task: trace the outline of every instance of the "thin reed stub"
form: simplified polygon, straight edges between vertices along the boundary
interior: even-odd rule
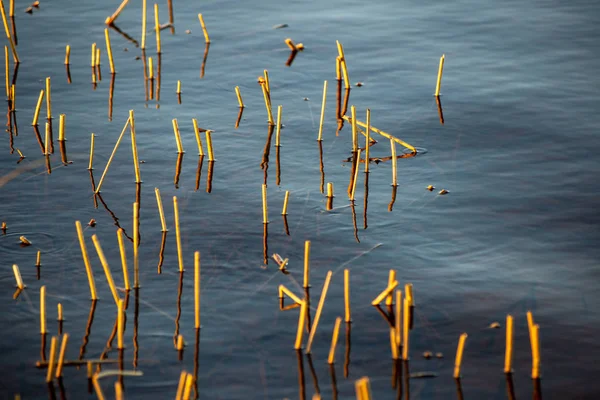
[[[504,372],[507,374],[512,373],[513,349],[513,317],[510,315],[506,315],[506,334],[505,357],[505,361]]]
[[[196,118],[192,119],[194,131],[197,143],[199,154],[199,156],[204,156],[204,152],[202,144],[202,140],[200,135],[200,131],[198,126],[198,122]]]
[[[468,337],[467,333],[462,333],[459,338],[459,339],[455,361],[454,372],[453,376],[456,380],[462,376],[460,375],[462,362],[464,349],[467,337]]]
[[[179,80],[178,79],[177,84],[176,94],[181,94],[181,81]]]
[[[37,126],[40,112],[45,93],[46,92],[42,89],[38,98],[38,101],[36,105],[32,122],[32,126]],[[8,93],[8,89],[7,87],[7,91]]]
[[[13,270],[15,277],[17,287],[22,290],[23,289],[25,288],[19,268],[17,264],[13,264]]]
[[[93,162],[94,154],[95,136],[93,132],[91,135],[90,148],[89,157],[88,170],[93,170]]]
[[[370,135],[371,117],[371,113],[370,109],[366,109],[366,116],[365,120],[367,125],[365,129],[366,136],[365,151],[365,173],[369,173],[369,164],[370,142]]]
[[[198,17],[199,21],[201,25],[202,30],[205,38],[205,42],[208,44],[211,42],[206,27],[203,17],[204,16],[200,13],[199,12]]]
[[[0,9],[2,17],[5,30],[5,33],[9,42],[13,56],[13,61],[14,59],[15,64],[19,64],[20,62],[13,37],[11,36],[11,32],[8,26],[8,25],[4,4],[1,0],[0,3]]]
[[[395,330],[394,327],[390,327],[390,343],[392,358],[394,360],[398,360],[399,358],[399,347],[396,338]]]
[[[356,109],[354,105],[351,106],[352,130],[352,152],[355,153],[358,151],[358,136],[356,113]]]
[[[306,350],[306,354],[310,354],[311,352],[312,345],[320,319],[324,305],[330,283],[332,275],[332,271],[328,271],[325,280],[322,290],[316,313],[314,318],[307,343]]]
[[[154,5],[155,29],[156,39],[157,53],[161,55],[161,40],[160,31],[159,12],[158,5],[156,2]]]
[[[59,136],[58,140],[61,141],[65,141],[65,122],[66,118],[65,114],[60,114],[59,119]]]
[[[179,351],[183,351],[184,349],[184,339],[183,335],[179,334],[177,337],[176,344],[176,349]]]
[[[388,287],[392,285],[396,280],[396,271],[392,269],[389,271],[388,282]],[[393,292],[389,292],[391,293],[386,297],[386,302],[384,303],[388,306],[389,306],[393,305],[394,299]]]
[[[62,304],[60,303],[58,303],[57,306],[57,321],[61,322],[64,321],[63,308]]]
[[[158,209],[162,228],[160,232],[166,232],[168,231],[166,223],[162,201],[162,200],[159,188],[155,188],[155,192],[157,204]]]
[[[397,187],[397,163],[396,146],[395,142],[392,140],[390,140],[391,151],[392,163],[392,186]]]
[[[330,349],[328,359],[328,364],[334,364],[335,362],[335,353],[339,336],[340,325],[342,320],[342,318],[341,317],[337,317],[335,322]]]
[[[326,107],[327,91],[328,83],[326,79],[324,82],[323,90],[322,105],[320,118],[319,127],[318,137],[317,139],[318,141],[322,141],[323,126],[324,122],[325,112]]]
[[[179,213],[178,200],[176,196],[173,196],[174,218],[175,222],[176,234],[176,240],[178,259],[179,267],[179,271],[183,273],[184,269],[183,254],[181,242],[181,233],[179,221]]]
[[[194,298],[195,320],[195,328],[199,330],[201,326],[200,311],[200,300],[201,302],[200,293],[200,283],[201,279],[200,270],[201,266],[200,261],[200,252],[196,251],[194,254]]]
[[[134,273],[134,288],[140,288],[139,275],[139,203],[134,201],[133,206],[133,225],[132,229],[133,233],[133,251]]]
[[[240,91],[239,86],[236,86],[235,89],[236,94],[238,101],[239,106],[240,108],[244,108],[245,106],[242,99]]]
[[[58,359],[55,376],[57,379],[62,377],[63,368],[64,364],[67,346],[68,345],[69,335],[68,333],[65,333],[62,338],[60,350],[59,354]]]
[[[186,371],[182,371],[180,375],[180,377],[177,390],[175,399],[177,400],[181,400],[183,393],[188,373]]]
[[[124,285],[125,290],[128,291],[131,289],[130,284],[128,272],[126,252],[125,248],[124,237],[124,231],[121,227],[117,231],[117,235],[119,247],[122,266]]]
[[[372,400],[370,382],[369,378],[365,376],[355,381],[355,385],[356,399],[359,400]]]
[[[50,126],[49,122],[45,122],[45,131],[44,150],[44,155],[49,155],[50,153],[51,144],[50,131]]]
[[[106,18],[105,23],[107,25],[111,25],[116,19],[118,17],[129,1],[130,0],[123,0],[122,2],[114,13],[110,16]]]
[[[182,144],[181,137],[180,133],[177,119],[173,119],[172,122],[173,129],[176,141],[177,147],[177,153],[180,154],[184,153],[184,152]]]
[[[328,182],[327,187],[327,197],[329,198],[333,198],[334,196],[334,186],[332,182]]]
[[[294,349],[299,350],[302,348],[304,330],[306,322],[307,308],[307,299],[301,301],[301,304],[299,316],[297,328],[296,341],[295,339]]]
[[[98,45],[96,48],[95,65],[94,67],[97,69],[98,73],[99,77],[100,76],[99,67],[100,69],[101,61],[101,49]],[[99,79],[101,79],[100,77]]]
[[[310,257],[311,241],[307,240],[305,241],[304,254],[304,261],[303,282],[303,286],[305,289],[310,287]]]
[[[115,70],[113,57],[111,44],[108,27],[107,29],[106,27],[104,31],[105,33],[105,37],[107,56],[108,56],[111,74],[115,74]]]
[[[137,147],[136,136],[135,121],[134,110],[130,110],[129,113],[130,132],[131,136],[131,141],[133,160],[136,183],[142,183],[139,166],[138,153]]]
[[[58,339],[56,336],[52,336],[51,340],[50,351],[48,362],[47,372],[46,379],[46,383],[52,383],[53,377],[55,371],[57,352],[57,347]]]
[[[35,266],[37,267],[41,267],[41,252],[42,251],[38,250],[36,256],[36,262]]]
[[[349,269],[344,269],[344,298],[345,318],[345,322],[348,323],[352,322],[351,316],[350,293],[350,273]]]
[[[152,57],[148,57],[148,78],[149,80],[153,80],[154,78],[154,74],[153,59]],[[151,98],[152,99],[153,97],[153,91],[150,92]]]
[[[131,121],[131,117],[127,119],[127,120],[117,141],[109,158],[96,188],[95,193],[99,193],[106,175],[111,164],[118,147]],[[92,133],[92,149],[90,153],[91,154],[90,159],[90,166],[91,168],[93,153],[93,148],[94,136]]]
[[[142,0],[142,31],[141,46],[140,46],[142,50],[145,50],[146,46],[146,39],[147,11],[147,0]]]
[[[402,298],[402,290],[396,290],[395,313],[395,321],[394,325],[395,331],[395,340],[398,347],[402,346],[402,303],[403,305]]]
[[[46,317],[46,286],[45,285],[41,287],[40,288],[40,333],[42,334],[46,334],[47,332]]]
[[[91,300],[98,300],[96,289],[95,282],[86,246],[81,223],[80,221],[76,221],[75,224],[83,260],[85,265],[88,282],[90,290]]]
[[[265,83],[262,83],[261,86],[263,93],[263,95],[267,112],[268,120],[269,125],[274,125],[274,121],[273,119],[272,112],[270,104],[268,92],[266,86],[266,80]]]
[[[337,81],[341,81],[342,77],[341,79],[341,58],[342,57],[338,56],[336,58],[336,79]]]
[[[106,399],[104,395],[101,387],[99,381],[96,376],[93,376],[93,378],[91,378],[94,389],[96,393],[98,400],[104,400]],[[128,0],[124,0],[126,1]]]
[[[118,306],[119,298],[109,266],[106,258],[102,249],[99,241],[96,235],[92,235],[92,240],[104,270],[107,281],[116,305]]]
[[[344,80],[345,89],[348,90],[351,88],[349,76],[347,68],[347,63],[345,58],[344,58],[342,59],[341,60],[341,67]]]
[[[287,210],[288,206],[289,196],[290,192],[286,190],[284,200],[282,211],[282,213],[281,214],[285,216],[286,214],[287,216]]]
[[[205,135],[209,161],[215,161],[214,157],[212,141],[212,135],[211,137],[212,131],[210,130],[206,130]]]
[[[438,74],[436,83],[435,96],[438,97],[440,93],[441,84],[445,59],[445,55],[443,54],[440,59],[439,63]]]
[[[191,393],[193,388],[194,382],[194,377],[192,374],[188,373],[186,379],[185,385],[182,397],[182,400],[191,400]]]
[[[66,45],[65,50],[65,57],[64,64],[66,65],[70,65],[70,57],[71,49],[70,45]]]
[[[276,133],[276,147],[280,147],[280,138],[281,128],[282,108],[282,104],[278,106],[277,114]]]
[[[395,280],[390,284],[373,300],[371,304],[374,306],[378,305],[391,294],[395,290],[399,283]]]
[[[262,202],[263,220],[263,224],[267,224],[269,223],[268,216],[267,195],[267,186],[266,184],[262,184]]]
[[[360,163],[361,149],[358,149],[358,151],[356,154],[356,167],[355,167],[353,180],[350,195],[350,200],[353,201],[355,200],[355,194],[357,183],[358,178],[358,174]]]
[[[10,97],[10,63],[8,51],[8,47],[4,45],[5,55],[5,80],[6,96],[8,100]]]
[[[121,350],[124,349],[124,324],[125,320],[124,311],[124,303],[123,299],[119,299],[117,303],[117,311],[118,309],[117,318],[117,340],[118,346],[117,348]]]
[[[405,290],[405,296],[408,301],[410,307],[414,307],[415,305],[414,297],[413,292],[413,286],[411,283],[407,283],[404,288]]]
[[[123,385],[118,380],[114,382],[115,394],[115,400],[124,400]]]
[[[405,297],[403,301],[402,324],[402,329],[403,333],[402,342],[402,359],[406,361],[409,359],[409,343],[410,321],[410,308],[408,300]]]

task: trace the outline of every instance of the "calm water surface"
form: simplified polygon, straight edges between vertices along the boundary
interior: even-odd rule
[[[509,313],[515,317],[514,390],[517,398],[532,397],[530,350],[525,313],[530,309],[541,329],[543,398],[595,399],[600,396],[597,361],[600,329],[598,197],[598,84],[594,73],[600,69],[597,8],[592,2],[517,1],[397,2],[292,2],[174,1],[175,34],[162,30],[161,99],[145,101],[143,67],[137,43],[141,35],[141,3],[132,1],[115,22],[123,34],[110,30],[116,67],[112,121],[108,109],[110,77],[104,44],[104,20],[119,5],[115,2],[67,1],[42,2],[32,15],[22,13],[26,3],[17,3],[16,22],[21,63],[16,81],[18,134],[12,145],[27,157],[19,165],[6,133],[0,155],[0,219],[8,223],[8,232],[0,237],[1,285],[0,398],[48,398],[44,371],[33,367],[40,358],[39,286],[47,285],[49,334],[57,335],[56,303],[64,305],[64,331],[70,334],[67,359],[119,357],[110,339],[117,314],[90,236],[98,235],[118,286],[122,280],[115,221],[132,236],[132,205],[136,197],[129,136],[123,140],[102,188],[102,201],[95,207],[87,164],[91,132],[96,134],[94,179],[96,184],[131,108],[135,111],[141,172],[140,291],[129,293],[123,369],[143,371],[144,376],[124,378],[126,398],[174,398],[181,370],[197,371],[197,391],[201,398],[228,399],[310,398],[318,389],[324,398],[354,398],[354,380],[369,375],[374,399],[407,398],[446,399],[460,396],[451,375],[458,335],[469,333],[463,363],[462,396],[469,399],[509,399],[504,374],[504,318]],[[370,107],[373,125],[422,149],[420,156],[398,160],[398,188],[392,212],[387,210],[392,197],[390,161],[371,165],[367,192],[360,172],[354,218],[345,193],[350,175],[351,137],[348,125],[336,136],[335,39],[344,44],[351,81],[365,84],[350,90],[360,120]],[[410,372],[433,371],[437,378],[410,380],[410,387],[393,388],[388,324],[369,303],[386,286],[389,269],[396,269],[400,283],[413,282],[416,304],[410,351]],[[298,311],[278,311],[277,286],[282,284],[301,294],[304,240],[311,240],[312,315],[327,271],[335,272],[313,347],[314,378],[306,356],[299,365],[293,346]],[[30,122],[45,77],[51,76],[55,139],[59,114],[66,113],[68,166],[61,164],[57,141],[49,176]],[[273,106],[284,105],[278,185],[275,146],[271,148],[267,175],[260,166],[267,137],[266,113],[257,77],[269,69]],[[333,375],[326,361],[335,317],[343,315],[343,268],[351,269],[353,325],[342,328]],[[212,130],[216,161],[212,168],[212,186],[207,194],[208,161],[204,159],[197,191],[196,182],[199,163],[191,119]],[[100,297],[90,322],[89,292],[74,222],[98,221],[84,231]],[[289,275],[281,275],[272,259],[265,269],[260,186],[266,178],[269,190],[268,256],[275,252],[290,259]],[[193,310],[193,251],[202,253],[202,328],[197,351]],[[63,383],[64,397],[87,398],[86,369],[66,368]],[[179,197],[186,274],[180,287],[171,196]],[[153,188],[160,188],[169,226],[161,275],[156,274],[162,237]],[[323,80],[330,82],[324,131],[322,176],[317,132]],[[102,48],[102,80],[92,89],[89,52],[94,41]],[[178,184],[174,184],[177,154],[170,120],[178,118],[185,152]],[[442,92],[443,126],[433,93],[440,54],[446,55]],[[196,15],[202,11],[212,40],[201,79],[205,43]],[[19,264],[27,289],[14,301],[13,262]],[[287,36],[307,47],[288,68]],[[327,212],[320,180],[335,185],[334,211]],[[286,190],[291,191],[287,235],[279,210]],[[370,157],[390,157],[388,142],[379,136]],[[188,343],[180,362],[172,343],[177,329]],[[247,106],[237,130],[236,84]],[[64,45],[71,44],[71,84],[66,83]],[[156,59],[155,37],[147,35],[147,55]],[[106,395],[112,399],[114,377],[101,380]],[[36,280],[36,250],[42,252],[41,280]],[[444,359],[424,360],[423,351],[443,352]],[[351,339],[348,370],[344,369],[348,333]],[[34,242],[29,248],[18,245],[21,234]],[[175,94],[177,79],[182,81],[182,105]],[[162,23],[169,21],[166,4],[160,3]],[[487,329],[494,320],[502,323],[502,330]],[[130,269],[133,248],[127,241]]]

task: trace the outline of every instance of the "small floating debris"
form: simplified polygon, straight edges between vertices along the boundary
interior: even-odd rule
[[[433,355],[431,351],[426,351],[423,353],[423,357],[426,359],[428,359],[432,358]]]
[[[356,85],[354,86],[361,87],[364,85],[362,82],[358,82],[354,84]]]
[[[1,225],[1,229],[3,232],[4,233],[6,232],[7,228],[7,224],[4,220]]]
[[[97,226],[96,225],[96,220],[92,218],[88,223],[88,226],[93,227]]]
[[[192,31],[189,29],[188,29],[184,32],[189,35],[189,33],[190,35]]]
[[[28,246],[32,244],[25,236],[20,236],[20,238],[19,239],[22,245]]]
[[[39,7],[40,2],[38,1],[34,1],[34,3],[32,3],[32,6],[36,8],[40,8]]]
[[[424,371],[422,372],[415,372],[410,374],[410,378],[415,379],[430,378],[434,378],[438,376],[438,374],[434,372],[428,371]]]
[[[272,257],[279,266],[279,270],[280,270],[285,274],[289,274],[289,271],[287,271],[287,267],[289,260],[288,258],[284,259],[278,254],[274,253]]]
[[[427,188],[427,190],[432,191],[436,188],[432,185],[428,185]]]
[[[303,51],[305,47],[303,44],[304,43],[299,43],[296,45],[296,49],[299,51]]]
[[[289,25],[287,24],[277,24],[272,27],[272,29],[280,29],[289,27]]]
[[[489,325],[490,330],[491,329],[499,329],[501,326],[499,322],[494,322]]]
[[[439,191],[438,194],[440,195],[444,195],[449,193],[449,191],[445,189],[443,189]]]
[[[304,96],[303,101],[309,101],[311,100],[307,97],[305,97]]]
[[[443,354],[444,353],[438,352],[435,354],[436,358],[441,359],[444,357]]]

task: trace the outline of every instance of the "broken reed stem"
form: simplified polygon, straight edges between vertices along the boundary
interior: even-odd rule
[[[127,260],[125,247],[124,242],[124,231],[121,227],[117,231],[117,235],[119,246],[123,273],[125,290],[128,291],[131,289],[129,280],[127,264]]]
[[[51,341],[50,351],[46,379],[46,383],[51,383],[53,379],[55,365],[56,361],[57,345],[58,339],[56,336],[52,336]]]
[[[325,280],[322,290],[316,313],[313,321],[308,340],[306,348],[306,354],[310,354],[311,352],[312,345],[317,328],[322,312],[327,294],[331,279],[332,275],[332,271],[328,271]]]
[[[136,178],[135,183],[142,183],[140,173],[137,147],[135,123],[134,110],[129,110],[129,120],[131,131],[130,129],[131,137],[131,142],[133,159],[135,176]]]
[[[166,232],[168,231],[165,218],[160,191],[158,188],[155,188],[156,199],[160,217],[162,229],[161,232]]]
[[[403,334],[402,341],[402,359],[406,361],[409,359],[408,352],[409,354],[409,342],[410,320],[410,308],[408,300],[405,298],[403,301],[403,305],[402,320],[403,318],[402,327]]]
[[[266,80],[265,83],[261,84],[262,92],[263,90],[263,95],[267,112],[268,116],[268,123],[271,125],[275,124],[274,123],[271,109],[270,104],[268,92],[266,86]]]
[[[180,335],[177,335],[176,345],[176,349],[179,351],[183,351],[184,349],[184,340],[183,335],[179,334]]]
[[[177,84],[176,94],[181,94],[181,81],[179,80],[178,79]]]
[[[105,31],[105,38],[107,54],[109,61],[110,68],[111,72],[111,74],[115,74],[114,62],[113,57],[112,50],[108,28],[105,28],[104,33]]]
[[[284,202],[282,210],[282,215],[287,215],[287,211],[289,196],[290,192],[288,191],[286,191],[284,199]]]
[[[91,46],[91,60],[90,65],[93,69],[96,65],[96,43],[93,43]]]
[[[181,234],[179,220],[179,213],[178,200],[176,196],[173,196],[174,218],[175,222],[176,234],[176,241],[178,258],[179,266],[179,271],[182,272],[184,271],[183,255],[181,241]]]
[[[59,353],[55,376],[57,379],[62,377],[62,372],[66,353],[66,349],[67,347],[69,338],[69,334],[65,333],[62,338],[60,351]]]
[[[70,65],[70,53],[71,49],[70,45],[66,45],[65,52],[65,59],[64,64],[66,65]]]
[[[392,186],[396,187],[397,186],[397,162],[396,149],[396,145],[394,141],[390,140],[391,151],[392,161]]]
[[[370,141],[370,137],[371,113],[370,109],[367,109],[366,112],[366,119],[365,117],[366,123],[366,134],[365,155],[365,173],[369,173],[369,159]],[[357,139],[358,141],[358,136]]]
[[[354,105],[351,106],[352,135],[352,152],[356,153],[358,150],[358,140],[356,112],[356,109]]]
[[[116,19],[125,7],[129,1],[130,0],[123,0],[122,2],[115,12],[109,17],[105,20],[105,24],[107,25],[111,25]]]
[[[197,120],[194,118],[193,120],[192,118],[193,126],[194,130],[198,147],[199,155],[200,156],[204,156],[204,151],[202,145],[202,141],[200,135],[200,133]]]
[[[177,119],[173,119],[172,121],[173,129],[176,141],[178,151],[176,152],[179,154],[185,153],[184,152],[182,145],[180,133],[178,125]]]
[[[322,136],[323,128],[325,113],[326,103],[327,93],[327,89],[328,83],[326,79],[324,82],[323,91],[322,106],[320,118],[318,137],[317,141],[322,141]]]
[[[141,49],[145,51],[146,45],[146,31],[147,11],[147,0],[143,0],[142,3],[142,28]]]
[[[329,198],[333,198],[334,196],[334,187],[332,182],[328,182],[327,187],[327,197]]]
[[[277,116],[276,133],[276,147],[280,147],[280,139],[281,123],[282,109],[282,105],[279,105],[278,108]]]
[[[96,376],[95,375],[92,379],[92,383],[97,396],[98,400],[105,400],[105,397],[102,390],[99,382]],[[126,1],[128,0],[124,0]]]
[[[127,119],[127,120],[119,137],[109,158],[106,165],[102,175],[96,188],[95,193],[99,193],[105,177],[111,164],[118,147],[128,126],[130,125],[131,117]],[[92,147],[90,153],[90,170],[91,168],[92,161],[93,155],[93,148],[94,136],[92,133]]]
[[[49,155],[50,153],[50,146],[51,148],[50,141],[50,129],[49,122],[46,122],[45,125],[45,138],[44,142],[45,146],[44,151],[44,155]]]
[[[5,10],[3,1],[0,1],[0,9],[2,17],[6,35],[10,45],[13,56],[13,61],[14,59],[15,64],[19,64],[20,62],[14,41],[10,33],[10,29],[9,29]]]
[[[301,300],[301,305],[298,322],[296,339],[294,349],[298,350],[302,348],[303,336],[306,321],[307,307],[307,300]]]
[[[61,322],[64,321],[63,314],[63,308],[61,303],[58,303],[57,306],[57,321]]]
[[[64,141],[65,139],[65,114],[60,114],[59,119],[59,136],[58,140],[60,141]]]
[[[236,85],[235,90],[239,105],[240,108],[245,108],[245,106],[242,100],[241,94],[240,91],[239,86],[237,86]]]
[[[212,139],[211,135],[212,131],[210,130],[206,130],[205,134],[206,140],[207,149],[208,153],[208,157],[209,161],[215,161],[214,158],[213,148],[212,143]]]
[[[398,285],[397,281],[392,282],[394,283],[389,284],[387,288],[383,291],[372,301],[372,305],[376,306],[377,305],[378,305],[392,293]]]
[[[17,264],[13,264],[13,271],[15,276],[16,282],[18,289],[24,289],[25,286],[23,282],[19,268]]]
[[[262,184],[262,200],[263,220],[263,224],[269,224],[268,217],[267,194],[267,186],[266,184]]]
[[[415,147],[405,142],[398,138],[372,126],[371,125],[370,131],[374,132],[386,138],[394,141],[399,144],[408,149],[413,153],[418,153]],[[358,120],[356,122],[358,126],[363,127],[367,127],[365,123]],[[351,118],[346,115],[342,116],[345,121],[351,122]]]
[[[43,89],[42,89],[38,98],[38,102],[37,102],[32,122],[32,126],[36,126],[38,125],[38,121],[41,108],[45,92]],[[8,95],[8,87],[7,89],[7,97]]]
[[[86,246],[83,234],[82,226],[80,221],[75,221],[76,229],[80,245],[81,252],[86,270],[90,290],[91,300],[98,300],[96,289],[95,282]]]
[[[345,322],[348,323],[352,322],[351,316],[350,295],[350,273],[349,269],[344,269],[344,293],[345,315]]]
[[[124,301],[120,298],[117,303],[117,308],[118,312],[117,317],[117,335],[118,349],[120,350],[124,349]]]
[[[338,340],[339,334],[340,326],[342,319],[341,317],[337,317],[336,319],[332,337],[331,345],[329,354],[328,359],[328,364],[334,364],[335,362],[335,352]]]
[[[46,321],[46,287],[45,285],[40,287],[40,333],[42,334],[46,334],[47,332]]]
[[[353,179],[352,187],[350,195],[350,200],[353,201],[355,200],[355,194],[356,186],[358,178],[358,174],[360,163],[361,150],[359,148],[356,154],[357,160],[356,159],[356,164],[355,173]]]
[[[405,296],[408,301],[408,303],[410,307],[414,307],[415,305],[413,293],[413,286],[411,283],[407,283],[406,285],[405,283]]]
[[[394,323],[395,331],[395,340],[398,347],[402,345],[402,332],[401,328],[402,324],[401,325],[402,319],[402,291],[396,290],[395,314],[395,325]]]
[[[156,37],[157,54],[161,54],[161,46],[160,29],[159,14],[158,5],[156,2],[154,5],[155,29]]]
[[[93,161],[95,138],[94,140],[95,136],[93,132],[91,135],[90,150],[89,159],[88,170],[93,170]]]
[[[445,59],[445,55],[443,54],[440,59],[438,73],[436,85],[435,94],[434,94],[436,97],[439,96],[441,86],[441,82],[443,73],[443,68]]]
[[[92,240],[104,270],[106,277],[108,283],[113,297],[116,305],[118,306],[119,298],[112,276],[108,263],[102,249],[99,241],[96,235],[92,235]]]
[[[283,285],[279,285],[278,292],[279,290],[279,298],[283,300],[284,294],[291,298],[294,302],[300,305],[301,305],[302,301],[301,299]]]
[[[191,398],[191,394],[193,387],[194,381],[194,377],[192,374],[188,373],[186,379],[185,386],[182,397],[182,400],[190,400]]]
[[[344,80],[345,88],[345,89],[349,89],[351,88],[349,76],[347,68],[347,64],[345,59],[344,57],[341,61],[341,66]]]
[[[203,17],[204,16],[200,13],[199,12],[198,17],[199,21],[201,25],[202,29],[205,39],[206,44],[210,43],[210,39],[207,31]]]
[[[388,287],[392,285],[396,280],[396,271],[394,270],[390,270],[389,272],[388,283]],[[391,293],[386,297],[386,302],[384,303],[388,306],[393,305],[394,295],[393,297],[393,292],[389,292]]]
[[[268,70],[265,69],[264,72],[264,81],[267,94],[268,101],[269,105],[269,108],[271,108],[270,86],[270,82]]]
[[[39,267],[41,266],[41,252],[42,251],[38,250],[36,256],[36,265],[34,266]]]
[[[134,201],[133,206],[133,250],[134,272],[134,288],[140,288],[139,277],[139,203]]]
[[[505,358],[505,362],[504,371],[507,375],[512,372],[513,347],[513,318],[511,315],[507,315],[506,320],[506,337]]]
[[[310,255],[311,241],[307,240],[306,242],[305,240],[304,259],[304,272],[303,276],[304,282],[303,286],[305,289],[310,287],[309,281],[310,269]]]
[[[201,326],[200,323],[200,282],[201,278],[200,271],[201,266],[200,263],[200,252],[196,251],[194,254],[194,297],[195,319],[195,328],[199,330]]]
[[[182,371],[180,375],[180,379],[179,381],[175,399],[177,400],[181,400],[182,397],[187,376],[187,372],[183,371]]]
[[[365,376],[357,380],[355,383],[356,399],[359,400],[372,400],[370,382],[369,378]]]
[[[454,375],[453,375],[455,379],[456,379],[460,378],[460,374],[463,355],[465,343],[468,336],[466,333],[462,333],[460,336],[455,360]]]

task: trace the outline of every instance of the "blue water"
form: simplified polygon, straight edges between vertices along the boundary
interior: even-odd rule
[[[199,397],[222,399],[310,398],[317,389],[305,356],[303,386],[293,345],[299,309],[278,311],[277,286],[281,283],[301,295],[304,240],[311,240],[311,302],[313,315],[327,270],[335,271],[313,348],[312,358],[322,398],[336,398],[327,358],[335,318],[343,315],[343,268],[351,269],[352,322],[349,373],[345,378],[346,327],[342,324],[335,365],[337,398],[354,398],[354,380],[369,375],[374,399],[393,398],[389,327],[369,302],[386,286],[389,268],[396,269],[399,282],[414,284],[416,307],[410,349],[410,372],[433,371],[437,378],[409,380],[411,399],[446,399],[458,396],[452,374],[457,341],[462,331],[469,334],[463,362],[461,386],[464,398],[509,399],[503,373],[505,314],[515,316],[514,397],[532,397],[531,358],[525,313],[530,309],[540,327],[542,369],[541,392],[544,398],[595,399],[600,395],[600,385],[594,381],[600,326],[596,285],[599,275],[597,187],[599,141],[594,136],[600,123],[596,73],[600,68],[596,4],[588,2],[391,2],[260,2],[199,2],[174,1],[175,34],[162,30],[161,101],[145,100],[143,70],[139,47],[111,28],[110,32],[116,68],[112,122],[108,117],[109,70],[104,43],[104,20],[119,5],[90,2],[44,2],[29,16],[18,3],[15,18],[21,62],[16,85],[18,134],[13,143],[26,157],[19,165],[6,136],[0,158],[0,219],[9,225],[0,241],[2,314],[0,398],[43,398],[49,396],[44,371],[33,367],[40,358],[38,287],[47,285],[49,335],[56,335],[56,303],[64,304],[64,332],[71,334],[66,359],[78,360],[90,312],[89,289],[73,222],[98,221],[84,231],[100,296],[84,356],[98,359],[107,346],[117,314],[90,236],[97,233],[118,286],[123,286],[114,215],[128,235],[132,236],[132,203],[137,199],[129,136],[122,141],[102,188],[102,202],[95,209],[87,164],[91,132],[97,134],[93,177],[97,183],[130,110],[135,110],[141,173],[140,282],[136,347],[133,341],[135,293],[130,293],[123,369],[143,371],[143,377],[124,377],[126,398],[174,398],[181,370],[194,372],[193,251],[202,253],[202,318],[197,371]],[[348,123],[336,137],[335,40],[343,42],[352,84],[350,101],[363,121],[366,107],[371,109],[373,125],[423,150],[420,156],[398,160],[398,190],[392,213],[387,210],[392,194],[390,161],[370,165],[366,224],[364,174],[360,172],[355,205],[357,233],[346,193],[350,175],[351,138]],[[260,166],[267,137],[266,111],[257,77],[269,70],[273,108],[283,105],[280,158],[280,185],[276,185],[276,148],[271,147],[267,179],[269,194],[268,256],[275,252],[290,259],[289,275],[281,275],[272,259],[264,266],[261,186],[266,176]],[[55,140],[58,134],[58,114],[66,113],[68,166],[61,165],[57,142],[50,176],[29,123],[46,76],[51,76]],[[172,344],[177,314],[179,277],[171,196],[179,198],[185,267],[179,328],[187,343],[182,362]],[[207,194],[208,159],[204,159],[197,192],[198,157],[191,119],[213,132],[215,155],[211,192]],[[323,146],[324,182],[335,183],[334,211],[325,211],[317,136],[323,81],[329,82]],[[85,368],[66,367],[63,387],[66,398],[85,398],[88,389]],[[141,3],[130,3],[116,21],[118,28],[139,42],[141,34]],[[169,226],[161,275],[156,274],[162,236],[153,188],[160,188]],[[89,46],[95,41],[102,50],[102,81],[92,90]],[[177,151],[172,129],[172,118],[179,120],[185,153],[177,189],[174,183]],[[440,55],[446,54],[441,99],[443,126],[433,94]],[[13,262],[19,264],[27,289],[14,301]],[[205,46],[197,15],[202,11],[212,40],[200,79]],[[149,11],[146,55],[156,59],[153,13]],[[287,36],[307,46],[288,68]],[[389,142],[377,135],[378,144],[371,148],[371,157],[390,157]],[[291,191],[287,235],[279,212],[286,189]],[[233,87],[239,86],[246,106],[238,129],[233,128],[239,111]],[[64,45],[71,44],[71,84],[66,83]],[[101,379],[105,395],[112,399],[115,377]],[[36,280],[36,250],[42,251],[41,280]],[[443,359],[424,360],[423,351],[443,352]],[[161,24],[168,22],[167,5],[160,3]],[[29,248],[18,245],[21,234],[34,242]],[[182,81],[181,105],[175,93],[177,79]],[[128,241],[127,253],[132,276],[132,247]],[[115,339],[108,358],[118,358]],[[487,329],[496,320],[502,329]],[[40,115],[42,137],[45,107]]]

